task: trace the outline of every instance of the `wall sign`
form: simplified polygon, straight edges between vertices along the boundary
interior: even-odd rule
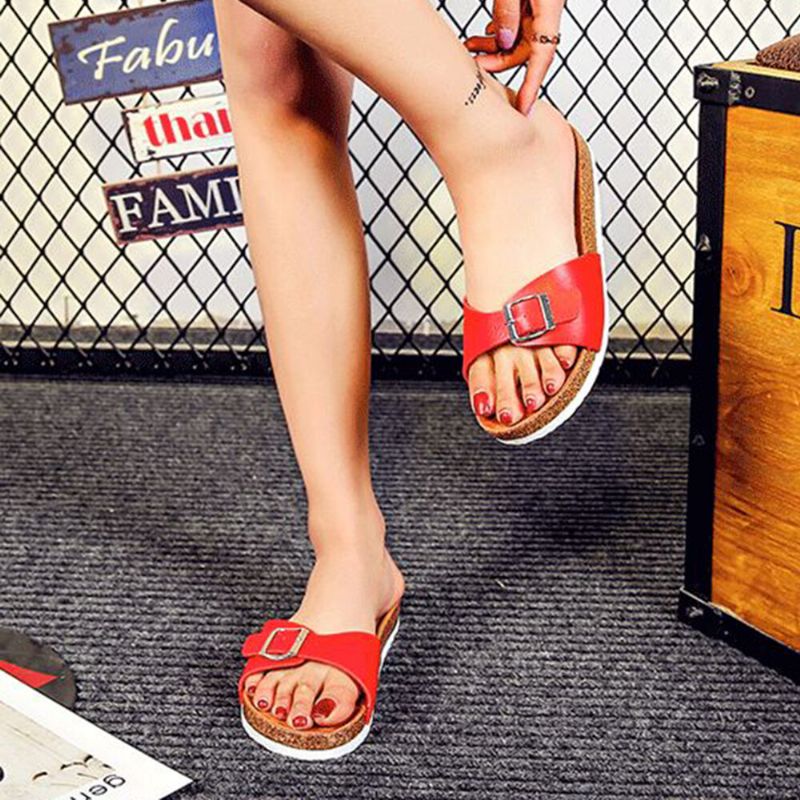
[[[241,225],[243,221],[237,165],[225,165],[220,167],[162,175],[105,185],[103,189],[117,240],[121,244],[152,238],[177,235]]]
[[[125,127],[134,157],[139,162],[233,147],[233,139],[227,99],[224,94],[210,97],[198,97],[160,105],[128,109],[123,112]]]
[[[50,31],[66,103],[70,104],[221,78],[221,67],[212,0],[180,0],[145,7],[51,23]]]

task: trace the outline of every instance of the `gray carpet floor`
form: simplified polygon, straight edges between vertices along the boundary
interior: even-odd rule
[[[569,426],[536,446],[506,449],[487,439],[470,418],[461,385],[378,383],[374,394],[372,431],[376,484],[389,524],[389,540],[408,582],[402,630],[383,672],[376,724],[365,746],[340,762],[311,765],[274,758],[242,736],[234,692],[240,641],[267,616],[290,613],[299,600],[310,561],[304,527],[304,499],[274,389],[270,386],[2,379],[0,383],[0,624],[22,628],[59,648],[78,672],[80,713],[198,780],[202,798],[400,799],[501,798],[657,798],[661,800],[796,800],[800,795],[800,694],[794,684],[730,648],[676,622],[676,597],[681,584],[688,400],[686,392],[599,388]]]

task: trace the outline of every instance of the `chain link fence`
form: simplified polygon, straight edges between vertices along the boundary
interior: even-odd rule
[[[72,106],[64,105],[47,28],[48,22],[141,5],[117,0],[0,0],[0,371],[66,371],[136,373],[243,373],[269,370],[243,228],[230,228],[119,247],[114,240],[100,184],[235,161],[233,151],[189,155],[144,165],[135,163],[122,130],[121,109],[220,92],[221,84],[206,84]],[[562,28],[562,44],[546,85],[546,96],[574,122],[593,145],[600,169],[606,260],[611,296],[612,336],[606,377],[666,380],[685,375],[690,353],[696,150],[696,106],[693,99],[691,65],[737,57],[751,58],[756,50],[797,30],[800,13],[796,0],[601,0],[570,0]],[[434,377],[458,374],[463,276],[453,209],[441,177],[414,135],[387,104],[358,84],[351,119],[350,142],[370,260],[374,353],[377,374]],[[481,32],[490,17],[485,2],[448,0],[437,7],[461,36]],[[519,69],[502,77],[516,87],[522,78]]]

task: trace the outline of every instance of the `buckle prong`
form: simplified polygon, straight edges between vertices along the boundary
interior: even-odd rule
[[[506,325],[511,343],[516,345],[536,339],[553,330],[556,326],[549,298],[546,293],[536,293],[521,297],[505,304],[503,308]],[[512,310],[517,305],[529,300],[537,300],[540,307],[545,327],[522,335],[518,333],[516,326],[517,321]]]
[[[296,656],[300,648],[308,633],[308,629],[304,628],[292,628],[280,627],[272,630],[259,651],[259,655],[271,660],[278,661],[288,659]],[[267,652],[270,645],[277,634],[283,632],[296,632],[295,639],[291,647],[286,652],[275,654],[271,654]]]

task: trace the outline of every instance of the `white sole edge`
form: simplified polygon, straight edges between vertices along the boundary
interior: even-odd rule
[[[579,391],[566,407],[552,420],[541,428],[526,436],[515,439],[496,439],[503,444],[513,446],[524,445],[547,436],[569,420],[583,403],[595,384],[605,359],[609,336],[609,307],[604,246],[601,221],[601,207],[598,180],[598,174],[593,153],[587,142],[587,147],[589,154],[593,180],[595,223],[597,250],[601,258],[604,304],[604,324],[603,337],[600,349],[597,353],[589,373]]]
[[[257,731],[246,719],[242,708],[241,717],[242,724],[247,735],[258,744],[269,751],[281,756],[304,761],[325,761],[340,758],[356,750],[368,736],[374,719],[375,709],[370,720],[353,739],[338,747],[322,750],[310,750],[292,747],[282,744],[267,737]],[[400,624],[399,615],[392,631],[382,648],[379,671],[382,670],[384,662],[399,630]]]

